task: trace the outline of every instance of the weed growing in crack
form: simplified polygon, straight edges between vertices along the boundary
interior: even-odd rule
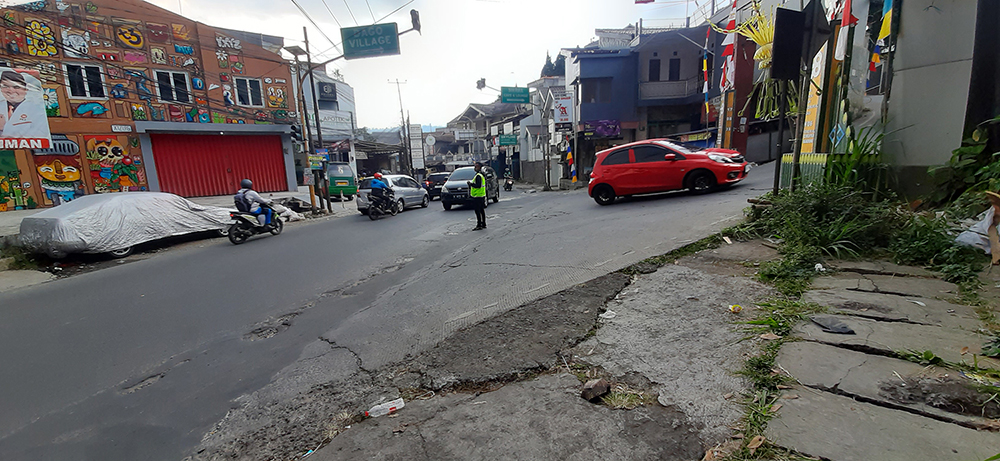
[[[746,324],[755,326],[750,329],[756,333],[764,333],[769,332],[784,337],[788,336],[797,322],[812,314],[825,312],[827,308],[814,303],[810,303],[780,298],[774,298],[757,304],[763,313],[752,320],[746,322]]]
[[[640,390],[634,389],[624,384],[619,383],[614,386],[608,394],[602,397],[603,403],[609,407],[616,409],[632,410],[640,406],[651,404],[655,401],[655,396]]]
[[[345,411],[334,416],[331,420],[326,423],[324,433],[325,438],[324,443],[329,442],[338,435],[346,430],[346,428],[355,423],[360,422],[363,418],[362,416],[353,414]]]
[[[11,258],[10,269],[15,270],[42,270],[44,263],[39,259],[40,257],[19,247],[12,246],[0,247],[0,258]]]

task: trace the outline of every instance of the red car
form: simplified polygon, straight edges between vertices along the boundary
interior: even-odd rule
[[[734,184],[744,179],[750,168],[742,155],[736,151],[716,148],[702,149],[667,139],[651,139],[619,146],[599,152],[596,156],[595,167],[590,175],[589,194],[599,205],[610,205],[618,196],[623,196],[688,189],[696,193],[703,193],[722,185]]]

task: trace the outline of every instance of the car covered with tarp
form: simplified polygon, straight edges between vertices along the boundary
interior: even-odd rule
[[[60,258],[72,253],[107,253],[115,257],[124,257],[131,253],[135,245],[169,237],[214,230],[223,236],[231,222],[229,209],[200,205],[173,194],[156,192],[132,192],[88,195],[24,218],[20,225],[19,239],[21,246],[33,252],[44,253],[54,258]]]

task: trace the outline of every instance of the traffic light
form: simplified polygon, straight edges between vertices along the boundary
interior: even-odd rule
[[[421,31],[421,27],[419,15],[418,11],[414,9],[411,9],[410,14],[411,14],[412,28],[422,35]]]
[[[296,125],[292,125],[291,128],[291,136],[293,140],[297,142],[303,142],[302,131],[300,127]]]
[[[477,89],[481,90],[486,87],[486,82],[485,78],[480,78],[482,79],[478,80],[476,85],[477,87]]]

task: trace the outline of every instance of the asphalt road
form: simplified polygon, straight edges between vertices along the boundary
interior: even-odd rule
[[[771,186],[770,168],[755,169],[743,184],[708,195],[671,194],[626,200],[609,207],[598,207],[585,192],[507,193],[488,208],[489,230],[470,232],[475,223],[471,208],[444,212],[439,203],[374,222],[360,215],[287,228],[280,237],[259,237],[237,247],[222,239],[198,242],[145,259],[0,295],[0,368],[0,460],[178,460],[190,453],[208,431],[247,395],[271,383],[278,373],[301,360],[303,351],[320,340],[349,349],[366,369],[374,369],[430,347],[455,330],[524,303],[681,246],[738,221],[748,197],[760,195]]]

